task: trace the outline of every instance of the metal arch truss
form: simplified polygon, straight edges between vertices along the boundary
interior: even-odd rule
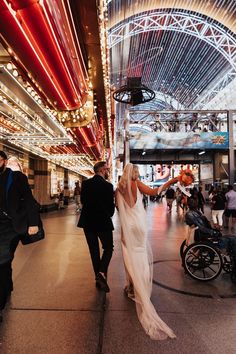
[[[125,39],[143,32],[163,30],[176,31],[192,35],[204,41],[212,46],[222,54],[231,65],[231,70],[227,73],[209,90],[209,88],[204,92],[208,92],[200,96],[195,108],[201,108],[208,103],[224,88],[234,79],[236,78],[236,39],[215,23],[210,23],[198,16],[189,13],[185,14],[177,11],[172,13],[156,12],[149,14],[145,13],[128,21],[124,21],[120,24],[112,28],[109,33],[109,47],[111,48]]]
[[[186,108],[177,100],[172,96],[167,94],[167,93],[160,91],[155,91],[156,99],[163,102],[166,108],[171,107],[171,109],[175,109],[178,110]],[[154,105],[155,103],[155,99],[153,103]]]
[[[153,121],[153,116],[155,116],[155,112],[158,108],[157,109],[158,105],[160,111],[160,104],[162,105],[164,110],[183,110],[186,108],[178,102],[176,99],[169,95],[160,91],[155,91],[155,98],[153,101],[149,102],[147,112],[151,111],[148,113],[144,112],[146,113],[142,116],[144,117],[138,117],[137,119],[137,112],[139,111],[146,110],[145,105],[144,103],[142,106],[130,107],[129,110],[130,121],[133,122],[137,123],[137,121],[141,123],[147,123],[151,121]]]
[[[212,84],[210,89],[209,86],[201,95],[199,98],[199,99],[194,106],[193,109],[201,109],[207,105],[217,94],[229,85],[232,81],[236,79],[236,71],[233,69],[228,72],[219,80],[213,85]]]
[[[204,41],[212,46],[222,54],[229,62],[234,69],[236,69],[236,39],[215,23],[210,23],[198,16],[189,13],[187,14],[176,11],[171,13],[157,12],[149,14],[145,13],[134,18],[130,18],[128,21],[124,21],[119,25],[112,28],[109,33],[109,47],[111,48],[120,42],[127,38],[144,32],[151,31],[165,30],[172,31],[176,31],[192,35]]]

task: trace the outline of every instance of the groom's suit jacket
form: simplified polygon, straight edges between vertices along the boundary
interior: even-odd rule
[[[10,216],[12,220],[12,224],[14,229],[17,233],[22,234],[26,232],[29,226],[38,226],[40,222],[39,211],[39,206],[32,194],[31,190],[29,186],[27,177],[22,172],[18,171],[13,171],[13,182],[9,189],[7,196],[7,211]]]
[[[24,234],[27,230],[29,226],[35,226],[39,225],[39,207],[32,194],[31,190],[29,186],[27,177],[22,172],[18,171],[12,171],[7,167],[1,179],[1,185],[2,193],[0,209],[3,218],[2,211],[7,213],[8,217],[11,221],[14,231],[18,234]]]
[[[112,184],[108,182],[102,177],[100,175],[96,175],[89,179],[82,182],[81,191],[81,197],[82,209],[79,221],[77,226],[88,230],[103,231],[110,230],[114,229],[111,217],[113,216],[115,208],[114,201],[114,193]]]

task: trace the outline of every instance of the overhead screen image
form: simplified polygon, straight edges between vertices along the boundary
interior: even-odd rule
[[[193,164],[173,164],[169,165],[165,164],[157,164],[155,165],[139,165],[139,168],[141,179],[146,182],[150,185],[152,186],[156,186],[161,185],[166,182],[170,179],[178,176],[181,170],[189,169],[191,170],[196,184],[199,180],[199,165],[197,164],[191,165]]]
[[[227,132],[205,132],[201,133],[191,132],[180,132],[172,133],[164,132],[158,133],[154,132],[144,133],[132,131],[130,133],[130,148],[133,149],[191,149],[228,149],[229,143],[229,138]]]

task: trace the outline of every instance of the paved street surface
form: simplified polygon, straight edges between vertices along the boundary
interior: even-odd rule
[[[14,291],[4,315],[4,321],[0,328],[0,354],[141,354],[188,354],[225,354],[236,354],[236,285],[232,284],[228,275],[224,273],[213,282],[201,283],[193,280],[183,273],[179,256],[179,247],[186,234],[186,227],[176,213],[174,207],[171,215],[166,212],[165,200],[163,203],[150,204],[147,211],[149,222],[149,235],[154,257],[154,280],[152,300],[160,316],[176,333],[177,339],[158,342],[150,339],[144,332],[137,318],[134,303],[124,295],[125,276],[123,266],[120,242],[120,232],[118,216],[113,216],[116,227],[114,234],[115,246],[109,274],[110,293],[106,295],[96,289],[88,250],[82,230],[76,227],[78,217],[73,204],[68,209],[54,212],[43,215],[46,232],[46,239],[38,244],[18,247],[14,263]]]

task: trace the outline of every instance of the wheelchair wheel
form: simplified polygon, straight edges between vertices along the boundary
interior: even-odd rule
[[[222,267],[222,260],[221,255],[218,250],[209,244],[205,243],[194,243],[187,247],[184,252],[183,259],[183,266],[186,272],[193,278],[200,281],[209,281],[215,279],[221,273]]]
[[[225,255],[222,256],[222,260],[223,262],[222,267],[225,272],[230,274],[232,271],[232,266],[233,268],[232,262],[230,257],[231,256]]]
[[[186,244],[186,240],[184,240],[181,245],[180,248],[180,256],[183,261],[183,258],[184,252],[187,247]]]

